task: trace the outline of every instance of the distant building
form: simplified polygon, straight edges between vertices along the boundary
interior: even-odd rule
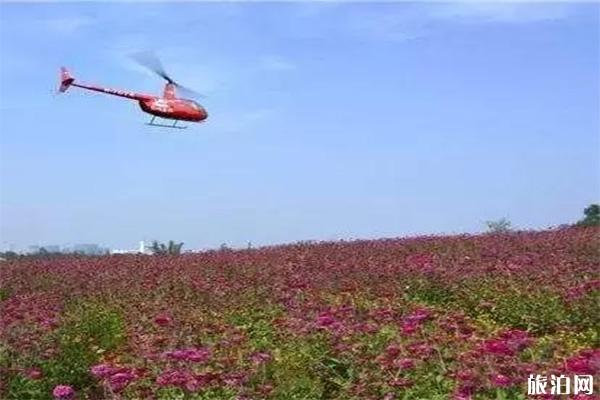
[[[137,249],[124,250],[120,249],[114,249],[109,252],[112,254],[144,254],[148,255],[152,254],[152,251],[148,248],[147,248],[145,243],[144,241],[140,241]]]
[[[97,244],[75,244],[72,248],[72,252],[81,254],[90,255],[101,255],[106,253],[107,251],[108,250],[102,247]]]
[[[26,251],[23,253],[28,254],[36,254],[42,251],[42,248],[45,252],[52,253],[57,253],[61,252],[61,247],[57,245],[33,245],[28,247]]]

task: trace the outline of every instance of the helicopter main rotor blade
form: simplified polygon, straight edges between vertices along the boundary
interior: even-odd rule
[[[139,64],[147,68],[161,77],[170,83],[176,86],[179,91],[188,97],[203,98],[207,97],[174,81],[167,73],[158,57],[155,53],[148,51],[131,54],[131,58]]]
[[[206,98],[207,96],[197,92],[197,91],[181,85],[175,82],[174,81],[175,87],[176,85],[178,91],[184,95],[185,97],[192,98]]]
[[[160,60],[154,53],[150,52],[139,52],[131,55],[131,58],[139,64],[147,68],[161,77],[170,83],[175,83],[173,79],[167,74]]]

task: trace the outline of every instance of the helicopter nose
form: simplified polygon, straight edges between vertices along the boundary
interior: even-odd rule
[[[205,108],[201,107],[199,111],[200,116],[200,120],[205,120],[208,116],[208,114]]]

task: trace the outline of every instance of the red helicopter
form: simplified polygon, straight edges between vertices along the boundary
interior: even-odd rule
[[[60,83],[59,92],[65,92],[68,88],[72,86],[103,93],[131,99],[138,101],[140,106],[143,111],[152,115],[152,119],[147,125],[171,128],[184,129],[188,127],[177,125],[178,121],[200,122],[204,121],[208,116],[206,111],[200,104],[195,101],[190,99],[178,98],[176,95],[176,89],[197,95],[197,93],[178,84],[165,72],[159,60],[152,57],[145,56],[136,58],[138,62],[145,66],[167,81],[165,85],[162,97],[153,95],[142,94],[90,85],[76,82],[65,67],[62,67],[60,73]],[[153,123],[156,117],[173,120],[175,121],[170,125]]]

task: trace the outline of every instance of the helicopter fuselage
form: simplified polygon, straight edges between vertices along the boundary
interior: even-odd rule
[[[197,122],[204,121],[207,117],[207,113],[205,109],[195,101],[186,99],[174,98],[169,99],[158,97],[147,99],[143,99],[139,100],[140,108],[145,112],[162,118]]]

